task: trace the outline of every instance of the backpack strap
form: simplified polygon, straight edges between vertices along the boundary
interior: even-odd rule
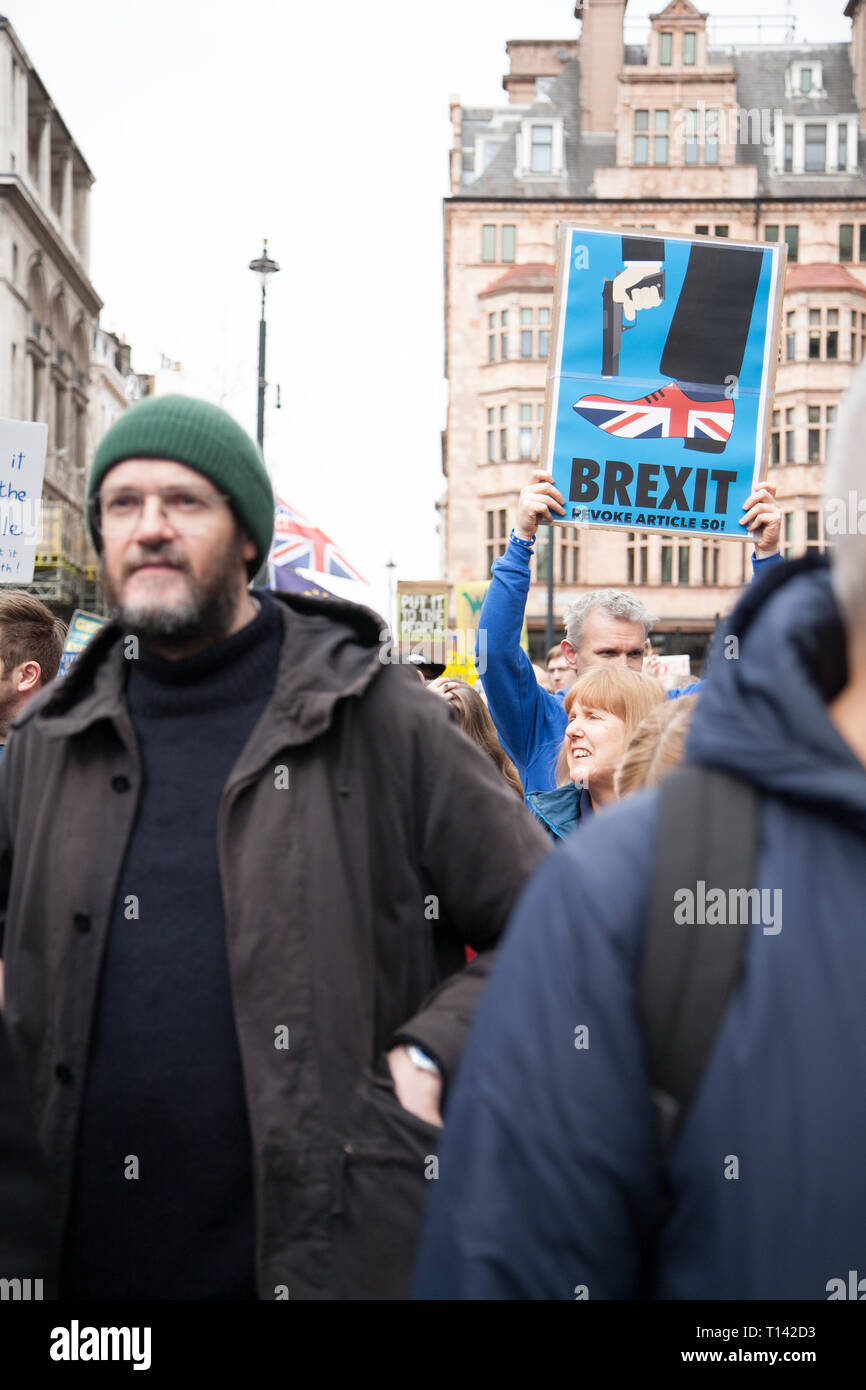
[[[678,769],[661,783],[655,882],[641,969],[640,993],[656,1111],[659,1163],[662,1171],[702,1076],[724,1015],[738,981],[749,932],[748,924],[682,924],[674,920],[678,890],[689,889],[697,902],[701,895],[700,887],[727,890],[752,888],[755,871],[759,797],[751,785],[713,768],[688,765]]]

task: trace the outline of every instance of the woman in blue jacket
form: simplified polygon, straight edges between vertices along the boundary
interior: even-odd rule
[[[528,807],[554,839],[562,839],[574,829],[580,820],[595,809],[617,799],[614,783],[616,771],[630,737],[651,710],[665,701],[665,691],[654,677],[627,668],[599,667],[585,672],[566,693],[564,705],[567,721],[565,735],[555,766],[555,790],[530,792],[526,798]]]

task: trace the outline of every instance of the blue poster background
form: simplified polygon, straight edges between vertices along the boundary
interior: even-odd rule
[[[734,423],[722,452],[704,452],[684,447],[683,438],[630,438],[608,433],[577,413],[573,405],[587,395],[601,395],[623,403],[638,401],[672,382],[661,373],[660,363],[684,278],[693,241],[657,235],[658,256],[665,273],[665,298],[659,306],[637,310],[632,327],[624,318],[618,375],[602,376],[603,327],[602,288],[624,269],[622,238],[656,238],[655,232],[611,232],[570,227],[563,230],[560,253],[569,259],[561,282],[560,323],[555,341],[547,410],[555,409],[546,463],[566,501],[567,513],[561,521],[633,530],[663,530],[682,534],[745,537],[738,523],[743,504],[761,470],[765,421],[761,425],[761,404],[767,390],[765,371],[767,337],[774,333],[774,278],[782,261],[775,246],[761,247],[761,265],[741,370],[726,389],[732,402]],[[658,503],[666,496],[670,479],[664,467],[675,470],[690,508],[602,504],[607,462],[620,461],[632,470],[635,480],[621,489],[634,500],[639,465],[658,466],[656,495]],[[574,459],[594,460],[599,466],[597,499],[570,501]],[[716,510],[722,495],[710,476],[713,470],[736,473],[735,481],[725,480],[721,490],[727,494],[723,514]],[[704,505],[699,505],[701,488],[706,490]],[[707,470],[699,481],[696,470]]]

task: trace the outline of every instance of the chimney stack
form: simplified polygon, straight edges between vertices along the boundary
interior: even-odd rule
[[[627,0],[577,0],[574,15],[582,20],[580,43],[580,97],[582,130],[594,133],[614,133],[616,129],[617,78],[624,62],[624,19]]]

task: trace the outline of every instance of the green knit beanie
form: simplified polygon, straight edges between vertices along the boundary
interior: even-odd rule
[[[257,446],[234,419],[219,407],[199,399],[178,395],[152,396],[129,408],[110,428],[95,451],[87,486],[87,503],[96,495],[107,472],[115,464],[133,458],[165,459],[182,463],[202,474],[229,498],[240,521],[257,547],[257,559],[247,565],[251,578],[270,551],[274,525],[274,493]],[[101,553],[101,541],[88,505],[88,524],[94,545]]]

